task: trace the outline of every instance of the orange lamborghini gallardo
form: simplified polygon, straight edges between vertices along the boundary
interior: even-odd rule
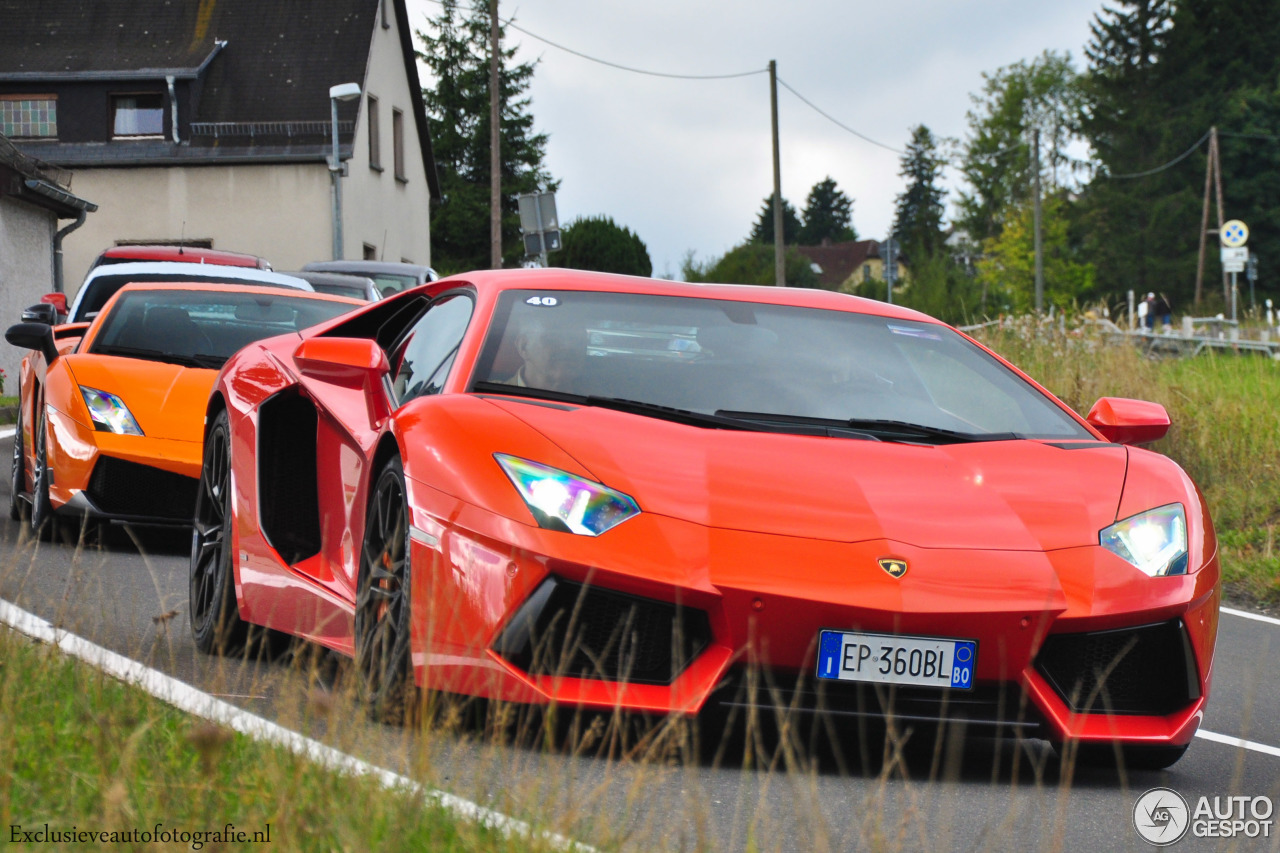
[[[234,353],[249,342],[303,329],[353,309],[358,301],[273,287],[190,283],[174,284],[130,284],[113,296],[91,323],[59,326],[27,321],[8,328],[5,338],[13,345],[38,351],[42,357],[24,359],[20,377],[20,411],[11,471],[12,517],[27,515],[37,532],[54,517],[67,515],[140,523],[191,524],[201,462],[204,407],[220,367]]]

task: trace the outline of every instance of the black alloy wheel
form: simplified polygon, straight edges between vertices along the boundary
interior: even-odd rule
[[[36,401],[35,428],[33,438],[35,449],[35,456],[32,477],[32,486],[30,520],[32,530],[39,536],[47,521],[52,528],[52,510],[50,501],[47,456],[47,414],[42,396],[37,396]]]
[[[229,417],[224,409],[216,418],[205,440],[203,461],[194,514],[189,582],[189,616],[196,647],[203,653],[224,654],[236,651],[243,646],[248,632],[247,625],[240,617],[235,597],[231,547],[231,475]]]
[[[10,518],[16,521],[21,521],[27,506],[20,496],[25,490],[25,450],[21,406],[19,406],[15,433],[13,439],[13,446],[11,476],[11,495]]]
[[[375,719],[393,723],[403,723],[413,694],[410,640],[410,587],[408,509],[403,466],[399,457],[392,457],[384,466],[377,478],[370,500],[362,546],[354,621],[356,658],[363,698],[369,703]]]

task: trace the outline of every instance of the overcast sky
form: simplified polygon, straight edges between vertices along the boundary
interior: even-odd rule
[[[673,74],[712,75],[765,69],[770,58],[777,61],[779,77],[838,121],[896,150],[904,146],[914,125],[925,123],[936,135],[963,138],[970,95],[982,87],[982,74],[1050,50],[1069,51],[1080,68],[1091,21],[1103,0],[899,0],[895,3],[854,0],[652,0],[643,4],[588,0],[501,0],[500,14],[530,32],[571,49],[626,66]],[[648,246],[656,275],[678,275],[683,257],[692,249],[701,261],[716,257],[745,239],[772,185],[768,75],[724,80],[672,80],[616,70],[573,55],[509,28],[506,43],[519,45],[518,59],[539,61],[529,92],[537,129],[549,134],[546,165],[561,182],[556,204],[563,224],[579,216],[605,214],[636,232]],[[898,155],[852,136],[779,87],[782,194],[800,211],[811,186],[830,174],[854,201],[853,224],[860,237],[883,239],[892,222],[895,197],[903,190]],[[440,7],[431,0],[408,0],[413,27],[421,30]]]

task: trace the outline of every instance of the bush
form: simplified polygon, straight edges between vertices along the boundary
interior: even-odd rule
[[[562,234],[562,251],[549,255],[549,265],[558,267],[634,275],[647,277],[652,275],[652,264],[645,243],[628,228],[618,225],[608,216],[596,216],[577,219],[566,227]]]

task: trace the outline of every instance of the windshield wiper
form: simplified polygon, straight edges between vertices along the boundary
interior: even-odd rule
[[[159,350],[143,348],[120,346],[99,346],[92,350],[93,354],[121,356],[175,364],[183,366],[198,367],[208,367],[199,360],[205,357],[169,353]]]
[[[198,362],[200,366],[215,369],[220,369],[228,359],[228,357],[214,354],[197,353],[191,356],[194,361]]]
[[[883,419],[831,419],[763,412],[749,412],[729,410],[716,410],[716,416],[764,423],[787,424],[810,427],[825,427],[830,435],[837,436],[853,433],[855,438],[859,436],[891,441],[918,442],[924,439],[934,439],[944,443],[951,443],[1014,440],[1020,437],[1014,433],[969,433],[902,421]]]
[[[484,381],[478,381],[473,385],[474,391],[604,408],[695,426],[745,431],[784,431],[770,425],[748,423],[740,419],[728,418],[645,402],[613,397],[577,394]]]

